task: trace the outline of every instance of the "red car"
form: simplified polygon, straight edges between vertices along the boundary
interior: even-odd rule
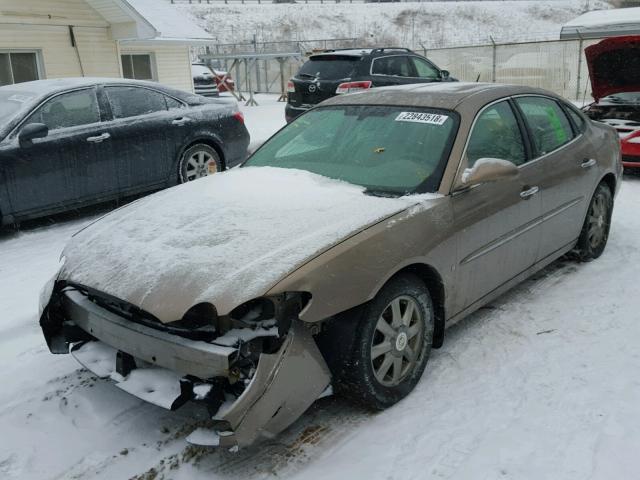
[[[213,71],[215,76],[215,80],[217,84],[219,92],[234,91],[235,89],[235,83],[228,72],[214,69]]]
[[[592,92],[595,102],[584,108],[585,113],[591,118],[610,125],[615,128],[620,136],[623,166],[627,169],[640,169],[640,36],[622,36],[608,38],[585,49],[585,54],[589,70],[592,88]]]

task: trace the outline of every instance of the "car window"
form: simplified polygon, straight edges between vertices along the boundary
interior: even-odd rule
[[[380,75],[393,76],[408,77],[413,76],[413,72],[407,56],[397,55],[396,56],[384,57],[374,59],[372,66],[372,74]]]
[[[522,111],[528,124],[536,151],[538,155],[543,155],[556,149],[569,141],[573,138],[573,133],[568,119],[557,102],[551,99],[542,97],[518,97],[516,102]]]
[[[313,57],[302,65],[297,75],[299,77],[326,79],[342,79],[352,77],[361,57],[341,55],[325,55]]]
[[[482,112],[477,119],[470,136],[467,151],[468,166],[472,167],[479,158],[495,158],[507,160],[517,165],[525,164],[526,158],[525,147],[520,129],[511,107],[507,101],[502,101],[491,106]]]
[[[125,118],[157,112],[166,110],[173,107],[168,107],[167,102],[168,97],[156,91],[144,88],[125,86],[127,87],[106,87],[105,90],[110,103],[114,118]]]
[[[570,117],[571,117],[579,132],[583,132],[585,128],[586,124],[584,117],[575,110],[575,109],[568,105],[565,105],[565,109],[568,113]]]
[[[165,98],[167,109],[172,110],[170,109],[184,108],[184,104],[171,97],[165,96]]]
[[[417,76],[421,78],[436,79],[440,78],[440,73],[435,67],[425,60],[418,57],[410,57],[413,64],[417,73]]]
[[[100,122],[100,114],[95,89],[91,88],[62,94],[55,97],[49,100],[35,111],[25,123],[42,123],[46,125],[50,131],[70,127],[95,123]]]

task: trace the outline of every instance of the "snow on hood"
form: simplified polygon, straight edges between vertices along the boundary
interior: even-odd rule
[[[107,215],[74,236],[63,252],[65,262],[59,278],[85,285],[127,301],[149,312],[164,322],[177,321],[191,306],[205,301],[213,303],[220,314],[225,314],[243,302],[261,296],[288,274],[330,247],[366,227],[417,203],[423,197],[382,198],[363,194],[363,188],[303,171],[268,167],[249,167],[232,170],[157,193]]]
[[[600,42],[585,49],[585,54],[589,71],[593,97],[597,101],[604,97],[617,93],[628,92],[640,92],[640,36],[629,36],[613,37],[605,39]]]

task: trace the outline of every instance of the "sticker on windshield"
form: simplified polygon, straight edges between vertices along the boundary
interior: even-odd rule
[[[17,102],[22,103],[24,103],[29,101],[34,97],[30,96],[17,94],[14,94],[8,98],[8,100]]]
[[[402,112],[396,117],[395,121],[401,121],[410,122],[431,124],[436,125],[443,125],[449,117],[447,115],[443,115],[430,113],[412,112]]]

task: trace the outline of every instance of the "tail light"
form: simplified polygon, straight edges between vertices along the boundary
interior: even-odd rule
[[[369,89],[371,88],[372,82],[370,81],[357,81],[355,82],[347,82],[339,84],[336,90],[336,94],[343,94],[352,93]]]
[[[243,113],[239,111],[233,114],[233,117],[237,120],[242,124],[244,124],[245,119]]]
[[[295,86],[293,82],[292,81],[288,81],[287,86],[287,93],[294,93],[295,91]]]

